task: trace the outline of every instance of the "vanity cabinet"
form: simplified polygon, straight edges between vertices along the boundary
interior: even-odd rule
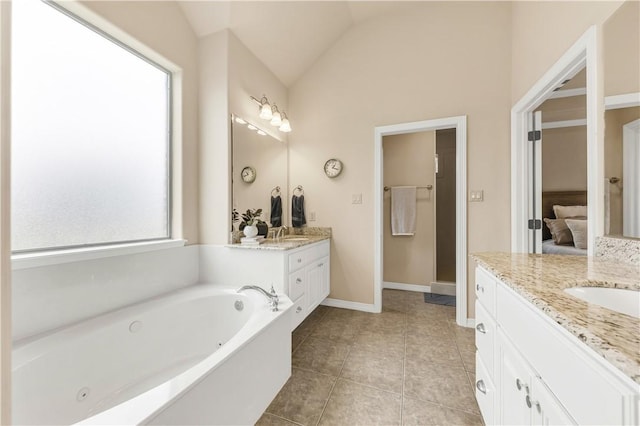
[[[628,425],[637,424],[639,404],[638,385],[614,368],[605,360],[512,289],[482,267],[477,267],[476,273],[476,397],[486,424],[521,425],[584,424],[613,424]]]
[[[329,242],[325,241],[306,248],[302,248],[288,255],[288,289],[282,289],[294,303],[294,310],[292,330],[296,327],[330,294],[330,269]]]
[[[220,247],[208,246],[201,248],[200,265],[202,279],[206,281],[239,288],[244,285],[257,285],[268,291],[273,286],[277,293],[286,295],[293,301],[292,330],[298,326],[330,293],[330,239],[324,239],[295,248],[281,249],[254,247],[240,247],[236,245]]]

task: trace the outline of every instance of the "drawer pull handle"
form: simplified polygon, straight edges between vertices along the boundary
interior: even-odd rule
[[[318,267],[322,267],[324,264],[325,263],[320,263],[319,262]]]
[[[520,379],[518,378],[516,378],[516,386],[518,390],[521,390],[523,385]]]
[[[533,406],[535,406],[539,414],[540,412],[541,414],[541,407],[539,401],[531,401],[530,395],[526,395],[525,400],[528,407],[530,408]]]
[[[301,263],[302,261],[301,257],[300,259],[299,257],[297,260],[298,263]]]
[[[482,286],[479,285],[481,284],[477,284],[476,287],[477,291],[480,292],[484,293],[484,287]]]
[[[476,330],[481,333],[484,334],[486,334],[486,329],[483,323],[480,323],[476,325]]]
[[[486,386],[483,380],[479,380],[476,382],[476,386],[478,390],[484,394],[486,394],[487,393]]]
[[[300,306],[299,305],[296,309],[296,313],[300,313],[302,311],[302,307]]]
[[[302,282],[301,278],[296,278],[296,283],[301,283]]]

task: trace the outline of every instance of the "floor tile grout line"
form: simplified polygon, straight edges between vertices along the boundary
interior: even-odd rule
[[[270,413],[265,411],[265,413],[282,420],[284,420],[287,422],[292,423],[299,426],[305,426],[302,424],[287,418],[274,414]]]
[[[344,368],[345,363],[348,358],[351,351],[352,346],[351,345],[348,347],[348,351],[343,361],[339,372],[330,390],[324,405],[323,407],[316,423],[316,426],[319,425],[320,422],[325,412],[327,406],[330,400],[334,390],[341,375]]]

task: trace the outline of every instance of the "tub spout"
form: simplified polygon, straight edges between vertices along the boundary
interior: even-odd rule
[[[260,286],[250,285],[246,285],[237,290],[237,294],[245,290],[254,290],[259,292],[263,294],[267,298],[269,302],[269,306],[271,307],[271,311],[274,312],[278,311],[278,307],[279,299],[272,284],[271,288],[269,293]]]

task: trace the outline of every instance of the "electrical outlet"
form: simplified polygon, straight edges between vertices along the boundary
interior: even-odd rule
[[[316,221],[316,213],[315,211],[311,211],[309,214],[309,221]]]
[[[470,201],[473,202],[479,202],[483,201],[483,190],[471,190],[470,193]]]
[[[362,193],[357,193],[359,194],[352,194],[352,204],[362,204]]]

